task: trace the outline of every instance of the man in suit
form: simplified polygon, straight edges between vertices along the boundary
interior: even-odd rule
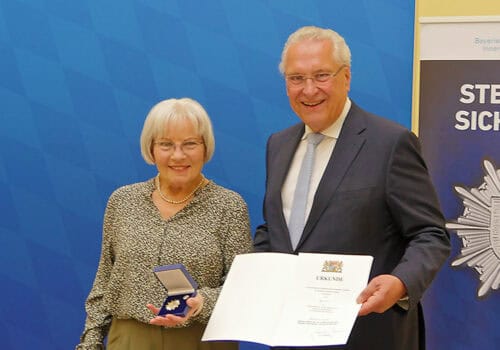
[[[257,228],[254,244],[256,250],[290,253],[304,252],[370,255],[374,257],[369,283],[357,300],[362,306],[347,345],[320,349],[377,350],[416,350],[425,348],[424,322],[420,300],[439,269],[449,255],[450,243],[443,216],[415,135],[402,126],[364,111],[349,99],[351,58],[349,49],[343,38],[332,30],[313,27],[303,27],[291,35],[284,47],[279,70],[284,74],[290,106],[302,122],[273,135],[268,139],[266,158],[267,173],[264,206],[264,224]],[[323,139],[316,147],[309,188],[306,194],[296,196],[302,163],[309,138],[319,133]],[[297,197],[305,198],[305,216],[297,238],[291,237],[291,222],[296,216],[293,207]]]

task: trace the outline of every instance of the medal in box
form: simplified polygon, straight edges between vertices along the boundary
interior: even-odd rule
[[[167,296],[158,314],[161,316],[169,314],[183,317],[188,313],[189,308],[186,302],[188,298],[195,296],[198,286],[196,282],[188,272],[184,265],[180,264],[174,264],[170,265],[167,265],[155,267],[153,271],[158,279],[163,285],[167,291]]]

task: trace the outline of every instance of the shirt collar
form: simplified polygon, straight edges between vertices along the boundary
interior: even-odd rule
[[[352,105],[351,100],[347,97],[345,104],[342,111],[339,116],[339,117],[334,123],[320,133],[326,136],[331,138],[338,139],[342,127],[346,117]],[[302,140],[307,138],[308,134],[313,133],[310,127],[306,125],[305,127],[305,131],[301,139]]]

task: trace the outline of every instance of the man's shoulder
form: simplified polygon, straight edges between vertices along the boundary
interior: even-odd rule
[[[386,134],[391,134],[398,135],[409,131],[406,127],[398,123],[397,122],[368,111],[364,109],[353,103],[349,115],[352,123],[356,119],[358,123],[362,122],[365,126],[369,132],[373,132],[377,135]]]
[[[273,133],[269,137],[268,144],[279,145],[283,143],[289,142],[292,140],[298,140],[302,135],[304,131],[305,125],[301,122],[289,127]]]
[[[283,137],[287,137],[291,135],[295,135],[299,133],[302,135],[303,134],[305,125],[301,122],[300,122],[291,126],[276,132],[271,135],[271,137],[279,137],[277,138]]]

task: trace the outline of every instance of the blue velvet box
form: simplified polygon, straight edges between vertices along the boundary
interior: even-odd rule
[[[189,308],[186,302],[187,299],[196,295],[196,291],[198,287],[196,282],[188,272],[184,265],[180,264],[173,264],[171,265],[167,265],[155,267],[153,270],[156,276],[163,285],[167,291],[167,296],[158,314],[162,316],[168,314],[184,317],[188,313]]]

